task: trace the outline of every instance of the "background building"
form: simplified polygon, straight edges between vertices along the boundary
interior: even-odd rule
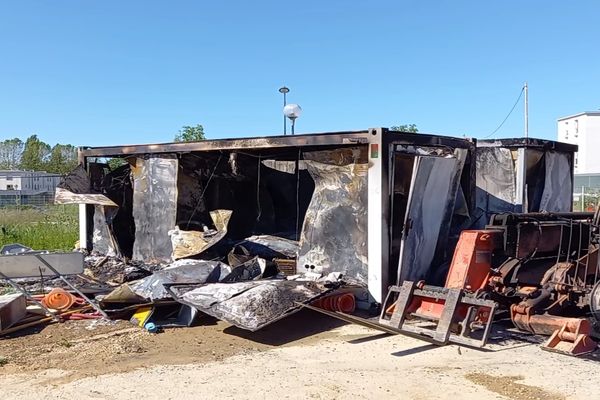
[[[600,173],[600,111],[588,111],[564,117],[558,119],[558,141],[575,144],[579,146],[579,150],[575,155],[575,174],[592,173]]]
[[[61,176],[57,174],[53,174],[39,171],[0,170],[0,206],[5,205],[43,205],[53,201],[56,187],[60,181]]]

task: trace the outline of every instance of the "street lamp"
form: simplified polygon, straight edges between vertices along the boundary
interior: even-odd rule
[[[291,121],[291,134],[294,135],[295,133],[295,120],[301,115],[302,111],[301,107],[299,105],[295,104],[287,104],[283,109],[284,116],[290,119]]]
[[[279,92],[283,94],[283,103],[284,109],[287,104],[286,97],[286,96],[290,89],[284,86],[280,88],[279,87]],[[284,135],[286,135],[286,132],[287,126],[285,114],[283,119],[284,123]]]

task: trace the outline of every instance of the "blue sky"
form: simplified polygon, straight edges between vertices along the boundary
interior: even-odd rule
[[[499,125],[514,103],[525,80],[530,86],[530,136],[556,138],[556,118],[581,111],[600,108],[600,54],[598,50],[600,4],[596,1],[367,1],[336,0],[324,1],[33,1],[0,1],[0,139],[36,133],[49,144],[102,145],[170,141],[181,126],[202,123],[209,138],[270,135],[282,133],[281,96],[276,90],[284,84],[290,88],[289,101],[301,104],[304,112],[297,125],[298,133],[350,130],[415,122],[422,132],[475,137],[486,137]],[[523,105],[521,103],[495,137],[523,136]]]

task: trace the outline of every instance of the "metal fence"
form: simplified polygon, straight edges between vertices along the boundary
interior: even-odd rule
[[[600,200],[600,174],[586,173],[588,174],[579,174],[575,175],[574,183],[573,204],[573,211],[594,211],[599,204]]]
[[[581,186],[575,188],[573,195],[573,211],[589,211],[593,212],[599,204],[600,198],[600,188]]]
[[[25,207],[42,207],[50,205],[54,203],[54,197],[55,189],[63,175],[24,171],[0,171],[0,207],[14,207],[18,208]]]

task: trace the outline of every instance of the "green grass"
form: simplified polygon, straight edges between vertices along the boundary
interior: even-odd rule
[[[66,251],[74,249],[78,236],[78,205],[54,205],[42,208],[10,207],[0,208],[0,247],[6,244],[19,243],[37,250],[62,250]]]

